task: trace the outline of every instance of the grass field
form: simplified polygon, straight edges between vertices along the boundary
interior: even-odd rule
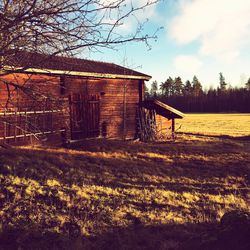
[[[202,241],[207,242],[216,237],[215,233],[220,219],[225,212],[237,209],[249,211],[250,192],[249,194],[250,141],[244,141],[182,134],[178,136],[176,141],[156,143],[127,142],[108,140],[87,140],[68,149],[62,148],[32,148],[0,149],[0,249],[138,249],[230,249],[228,248],[210,248],[199,247]],[[192,116],[188,116],[187,121],[182,120],[186,125]],[[212,115],[213,120],[217,115]]]
[[[178,132],[190,133],[206,135],[227,136],[237,137],[250,136],[250,114],[240,114],[234,113],[236,114],[186,114],[185,118],[180,120],[176,120],[177,122],[176,128],[178,129]]]

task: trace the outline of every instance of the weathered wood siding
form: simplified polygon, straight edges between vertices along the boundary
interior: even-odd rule
[[[15,144],[23,144],[29,143],[31,138],[34,135],[44,136],[58,134],[58,140],[60,140],[60,131],[67,126],[67,122],[65,119],[65,115],[57,109],[66,109],[62,99],[59,104],[58,100],[60,97],[60,87],[59,85],[60,77],[34,74],[25,74],[17,73],[3,76],[0,77],[0,138],[8,143]],[[14,85],[18,85],[20,87],[24,87],[29,91],[24,92],[20,89],[15,87]],[[32,93],[36,95],[32,97]],[[50,95],[50,99],[46,98]]]
[[[139,99],[139,80],[108,79],[102,80],[82,79],[70,77],[66,77],[64,80],[65,91],[65,95],[72,93],[80,93],[88,95],[100,94],[100,130],[102,130],[104,124],[106,124],[107,133],[106,136],[112,138],[134,138],[136,131],[136,115]],[[100,131],[102,135],[103,131]]]
[[[171,136],[172,130],[172,122],[171,118],[170,120],[158,114],[156,114],[156,120],[158,135],[161,136],[163,135],[164,137],[167,136],[165,137]]]
[[[59,80],[60,82],[60,77],[50,76],[39,74],[25,74],[17,73],[15,74],[10,74],[0,77],[0,110],[5,109],[6,107],[6,103],[8,104],[7,109],[15,108],[17,107],[20,109],[25,108],[41,108],[37,104],[36,99],[43,99],[43,93],[44,96],[59,97],[60,91]],[[23,87],[30,88],[30,93],[28,90],[26,94],[21,90],[14,87],[12,83]],[[37,93],[37,98],[33,100],[30,97],[31,92]],[[11,83],[7,86],[4,82],[8,82]]]
[[[2,80],[15,83],[21,86],[29,86],[31,90],[36,91],[41,94],[49,95],[53,98],[58,99],[65,97],[66,98],[73,93],[81,93],[87,95],[100,95],[100,134],[106,132],[106,137],[113,138],[134,138],[136,131],[136,114],[139,101],[144,98],[143,89],[143,81],[137,80],[109,79],[90,79],[75,77],[53,76],[42,74],[23,74],[10,74],[0,78],[0,110],[5,109],[6,102],[9,101],[7,108],[15,110],[17,106],[19,110],[25,109],[38,110],[42,108],[37,105],[37,102],[30,99],[28,95],[23,94],[22,91],[17,91],[14,86],[10,86],[11,96],[11,100],[9,100],[7,87]],[[58,119],[58,126],[64,126],[64,121]],[[102,131],[104,128],[104,123],[107,131]]]

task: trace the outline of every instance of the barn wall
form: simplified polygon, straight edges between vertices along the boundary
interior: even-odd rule
[[[14,74],[11,74],[0,77],[0,138],[9,137],[15,135],[16,138],[7,139],[6,142],[12,144],[24,144],[37,141],[36,139],[31,139],[30,133],[57,131],[57,136],[53,136],[53,141],[57,140],[61,140],[60,130],[65,127],[67,127],[67,119],[65,119],[66,115],[61,112],[54,112],[59,108],[68,109],[65,106],[65,100],[61,100],[58,104],[58,100],[60,96],[60,77],[37,74],[25,74],[18,73]],[[14,84],[31,89],[26,94],[19,89],[11,85]],[[31,99],[31,93],[36,93],[36,97]],[[50,96],[52,101],[46,100],[45,96]],[[8,88],[5,82],[10,83]],[[53,109],[53,113],[46,111],[51,111]],[[51,133],[45,134],[50,136]],[[4,140],[1,138],[0,143]]]
[[[3,80],[8,81],[13,81],[13,77],[9,76],[8,78],[7,76],[5,77],[0,78],[0,111],[5,110],[3,109],[7,106],[5,105],[9,105],[9,107],[13,107],[13,105],[11,103],[15,102],[17,96],[17,92],[16,92],[14,87],[12,86],[7,86]]]
[[[52,76],[41,74],[21,74],[17,73],[0,77],[0,112],[4,110],[6,106],[5,105],[8,100],[8,110],[12,110],[15,111],[17,106],[19,111],[26,110],[42,110],[45,103],[41,102],[41,106],[35,101],[31,99],[21,91],[17,91],[14,87],[10,87],[11,95],[11,101],[8,97],[8,90],[3,82],[3,80],[23,86],[29,86],[38,93],[43,93],[57,99],[62,98],[67,98],[70,93],[80,93],[88,95],[96,94],[100,95],[100,129],[101,131],[105,122],[107,126],[107,137],[112,138],[134,138],[136,131],[136,112],[139,100],[143,98],[143,94],[140,97],[139,93],[143,88],[143,81],[135,80],[109,79],[87,79],[76,77],[68,77]],[[57,130],[65,126],[69,131],[69,117],[58,117],[54,114]],[[66,113],[70,111],[65,107]],[[66,121],[62,119],[67,119]]]
[[[136,112],[139,100],[139,80],[106,79],[98,79],[94,80],[90,79],[83,79],[68,77],[64,80],[65,90],[65,95],[72,93],[80,93],[88,95],[99,94],[100,96],[100,129],[102,128],[104,123],[107,125],[107,137],[114,138],[134,138],[136,131]]]
[[[164,136],[162,137],[167,137],[171,136],[172,130],[172,122],[171,118],[170,120],[158,114],[156,114],[156,120],[158,135],[159,137]]]
[[[11,74],[0,77],[0,101],[1,105],[0,106],[0,110],[6,108],[6,101],[8,104],[7,109],[15,108],[17,105],[21,108],[23,104],[25,109],[26,108],[33,104],[32,108],[39,108],[34,104],[35,100],[32,101],[32,98],[29,97],[32,91],[38,94],[36,99],[42,99],[44,94],[47,96],[53,96],[58,97],[60,90],[59,82],[61,77],[43,75],[41,74],[25,74],[17,73],[15,74]],[[31,91],[26,94],[22,91],[17,89],[11,85],[12,83],[21,86],[28,88],[30,87]],[[9,82],[9,89],[7,87],[4,82]],[[10,99],[9,97],[9,90],[10,92]]]

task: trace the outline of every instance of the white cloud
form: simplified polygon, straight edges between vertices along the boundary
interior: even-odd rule
[[[180,55],[176,57],[174,61],[174,66],[177,72],[188,73],[195,74],[201,69],[202,65],[202,63],[197,57],[189,55]]]
[[[250,0],[181,0],[179,8],[179,13],[175,16],[170,24],[170,36],[182,45],[188,44],[194,41],[199,41],[201,45],[198,51],[199,54],[205,56],[210,56],[224,62],[232,62],[238,57],[239,57],[245,47],[250,44]]]
[[[157,3],[153,0],[123,0],[123,1],[119,3],[119,8],[115,8],[110,11],[106,12],[104,21],[111,24],[115,23],[120,17],[124,16],[124,18],[119,22],[121,23],[117,26],[118,30],[118,31],[129,32],[130,32],[137,28],[137,24],[145,22],[148,19],[153,19],[158,16],[156,14],[156,9]],[[111,6],[115,6],[119,1],[115,0],[101,0],[98,2],[108,7]],[[132,13],[129,13],[131,11],[132,9]],[[128,14],[130,15],[126,16]]]

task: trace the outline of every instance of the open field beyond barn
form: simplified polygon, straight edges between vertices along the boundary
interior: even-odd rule
[[[223,136],[236,137],[243,137],[250,136],[250,114],[246,113],[245,114],[241,113],[225,114],[200,114],[186,114],[185,118],[181,120],[177,120],[177,124],[176,129],[177,127],[178,132],[190,133],[194,134],[207,135]]]
[[[107,140],[87,140],[68,149],[60,148],[32,148],[0,149],[0,249],[193,249],[246,249],[235,247],[238,242],[232,241],[232,237],[224,240],[222,244],[217,242],[219,221],[224,213],[236,209],[249,211],[249,198],[250,141],[245,141],[190,135],[178,135],[177,140],[164,143],[155,143],[127,142]],[[218,123],[214,121],[214,126],[222,130]],[[241,118],[235,124],[242,123]]]

